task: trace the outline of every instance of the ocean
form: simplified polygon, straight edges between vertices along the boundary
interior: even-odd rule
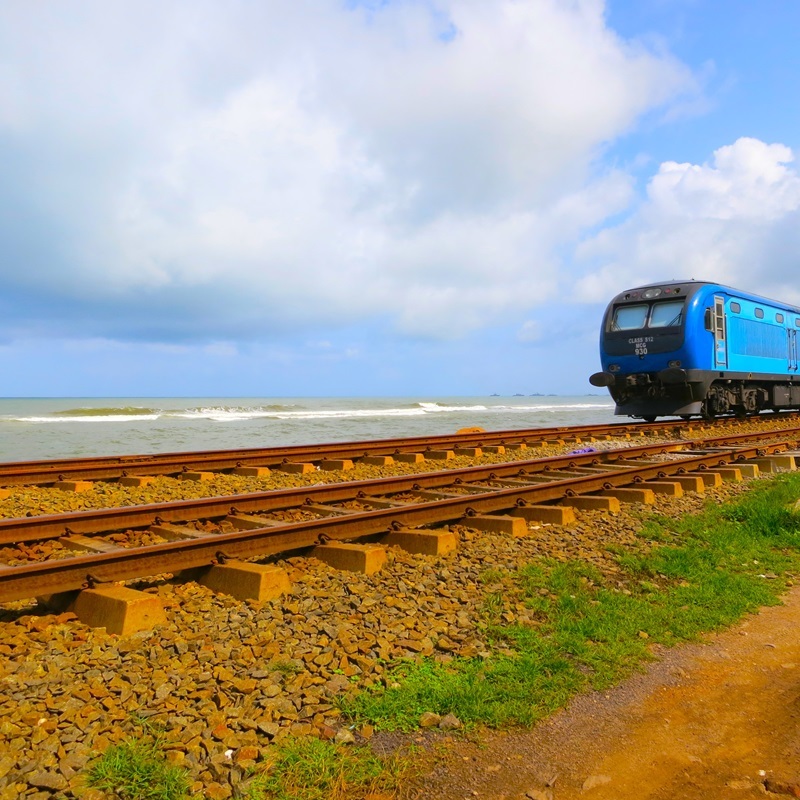
[[[0,462],[87,456],[281,446],[454,433],[462,427],[479,426],[490,431],[613,422],[613,403],[608,395],[566,396],[515,396],[511,397],[385,398],[0,398]]]

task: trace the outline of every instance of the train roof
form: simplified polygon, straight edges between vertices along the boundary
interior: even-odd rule
[[[712,292],[722,292],[730,296],[786,310],[800,315],[800,307],[782,301],[770,299],[763,296],[714,282],[690,279],[682,281],[676,280],[652,283],[624,290],[615,296],[611,301],[611,305],[622,302],[634,300],[649,300],[658,297],[665,299],[669,297],[682,297],[691,298],[704,288],[708,288]],[[656,294],[656,290],[662,290]]]
[[[672,281],[653,283],[624,290],[614,297],[611,302],[613,304],[621,302],[636,300],[646,300],[661,296],[688,297],[693,295],[701,288],[705,286],[718,286],[710,282],[689,280],[681,281]]]

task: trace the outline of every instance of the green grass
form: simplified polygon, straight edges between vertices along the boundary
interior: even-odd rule
[[[162,750],[162,740],[160,736],[149,733],[140,739],[131,739],[107,749],[103,754],[89,769],[87,780],[89,786],[100,789],[121,800],[182,800],[187,797],[190,784],[186,770],[167,763]]]
[[[611,580],[586,562],[545,562],[520,568],[514,577],[515,590],[501,596],[494,587],[488,591],[480,610],[486,638],[492,654],[489,658],[400,664],[387,676],[386,687],[377,687],[347,702],[344,710],[354,718],[369,721],[384,729],[413,730],[422,712],[453,713],[468,725],[528,725],[556,710],[579,690],[612,686],[652,657],[653,642],[669,646],[729,625],[760,606],[776,603],[792,572],[800,570],[800,517],[787,508],[800,494],[800,475],[788,474],[756,486],[737,503],[721,507],[710,505],[701,515],[679,518],[652,516],[644,522],[639,547],[632,552],[612,549],[622,572]],[[501,625],[502,611],[522,599],[533,618],[532,624]]]
[[[359,800],[370,794],[393,791],[407,766],[401,760],[392,758],[380,759],[366,747],[344,747],[316,739],[289,740],[280,745],[267,772],[253,777],[239,795],[244,800]]]

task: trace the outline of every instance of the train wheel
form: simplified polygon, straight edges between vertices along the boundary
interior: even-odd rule
[[[685,421],[687,421],[691,420],[691,415],[687,415],[680,415],[680,418]]]
[[[705,400],[702,404],[701,409],[701,417],[706,420],[710,420],[714,419],[716,415],[711,404],[709,400]]]
[[[647,423],[651,423],[655,422],[657,416],[653,415],[647,415],[642,417],[643,421]]]

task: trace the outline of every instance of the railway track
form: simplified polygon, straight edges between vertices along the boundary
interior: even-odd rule
[[[0,520],[0,546],[19,555],[12,564],[0,567],[0,602],[71,591],[110,582],[131,580],[245,559],[273,557],[310,548],[324,549],[339,542],[390,541],[402,532],[408,538],[431,532],[425,527],[458,523],[466,526],[527,524],[552,514],[556,505],[613,508],[612,500],[634,498],[645,502],[649,492],[701,491],[716,472],[773,454],[794,451],[800,441],[800,426],[766,434],[757,432],[611,449],[403,476],[178,502]]]
[[[418,456],[434,458],[443,451],[471,453],[478,449],[489,452],[502,448],[513,450],[533,448],[545,443],[582,442],[597,438],[625,438],[635,435],[669,435],[680,430],[691,436],[693,431],[725,429],[726,419],[707,422],[664,421],[657,423],[625,423],[483,432],[474,431],[439,436],[387,439],[285,447],[167,453],[0,463],[0,486],[57,484],[66,481],[134,481],[154,476],[173,475],[190,472],[232,472],[243,475],[259,475],[272,468],[299,472],[304,465],[309,470],[319,467],[335,469],[354,461],[377,464],[392,463],[386,459],[402,461],[416,460]],[[790,423],[799,417],[797,413],[783,413],[766,418],[767,422]]]
[[[235,795],[269,755],[269,746],[288,737],[312,736],[361,743],[373,735],[372,725],[356,726],[339,712],[341,695],[390,683],[392,664],[423,658],[435,663],[495,656],[486,632],[498,621],[536,629],[539,618],[513,591],[524,566],[576,560],[599,571],[610,590],[627,594],[639,584],[618,568],[617,553],[651,548],[651,540],[640,537],[640,513],[607,516],[622,499],[642,501],[657,491],[655,509],[662,514],[692,513],[702,505],[702,494],[678,495],[719,485],[723,476],[754,475],[760,459],[793,465],[800,429],[728,436],[716,425],[687,438],[686,426],[669,442],[656,443],[653,436],[595,444],[596,451],[534,460],[531,455],[585,449],[583,445],[514,452],[522,461],[458,469],[190,501],[0,520],[0,590],[3,598],[26,598],[0,606],[4,686],[0,696],[0,785],[10,797],[85,790],[83,771],[109,744],[140,734],[137,719],[167,731],[169,751],[190,770],[196,794],[215,786],[215,796]],[[241,569],[283,571],[286,589],[272,602],[240,602],[242,595],[206,580],[209,572]],[[385,568],[373,575],[330,569],[320,554],[337,546],[378,550],[405,537],[407,552],[387,548]],[[20,514],[83,504],[93,494],[111,499],[132,494],[102,484],[83,496],[27,487],[11,491],[32,501]],[[122,620],[100,615],[108,598],[125,592],[150,609],[144,619],[132,612]],[[444,558],[419,558],[407,542],[438,537],[459,545]],[[42,607],[26,599],[64,590],[74,605]],[[320,478],[276,476],[261,486],[296,484]],[[740,489],[731,485],[714,489],[714,500],[737,496]],[[127,575],[145,579],[123,587],[103,581],[128,580]],[[218,485],[253,486],[253,482],[224,479]],[[235,562],[253,552],[260,563]],[[573,508],[596,507],[601,511],[573,514]],[[199,561],[199,569],[167,576]],[[161,481],[184,495],[180,482]],[[96,591],[72,592],[87,585]]]

